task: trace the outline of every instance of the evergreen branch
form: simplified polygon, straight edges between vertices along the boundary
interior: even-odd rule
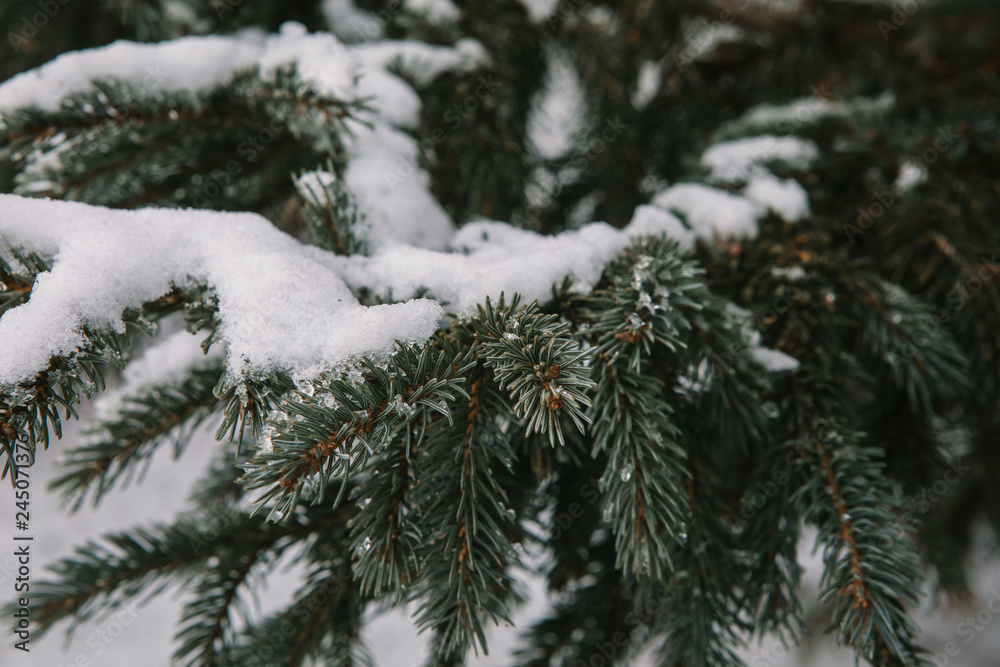
[[[223,652],[228,641],[226,636],[231,627],[231,616],[234,606],[239,611],[239,590],[246,586],[252,570],[266,566],[265,553],[269,560],[277,555],[267,551],[272,544],[255,544],[248,550],[235,549],[217,554],[218,561],[203,574],[193,593],[193,598],[185,606],[180,620],[186,626],[175,636],[178,646],[174,654],[174,660],[189,667],[201,666],[208,667],[217,663],[219,654]],[[248,615],[243,611],[244,620]]]
[[[262,448],[246,466],[243,482],[248,490],[265,489],[257,502],[259,507],[270,505],[269,520],[285,516],[297,505],[307,479],[314,479],[317,485],[313,503],[321,502],[330,481],[339,476],[343,480],[335,503],[339,501],[350,475],[363,467],[375,450],[389,442],[398,428],[414,419],[418,410],[424,408],[446,413],[446,404],[461,387],[461,381],[454,378],[469,367],[454,349],[436,350],[431,344],[420,348],[401,345],[384,368],[369,359],[363,359],[357,368],[337,373],[328,373],[306,391],[296,390],[281,400],[278,413],[291,416],[275,425],[269,437],[270,449]],[[446,375],[435,375],[442,367],[440,355],[453,359]]]
[[[81,394],[89,397],[104,387],[104,368],[108,365],[122,368],[133,337],[137,331],[152,334],[152,325],[135,310],[129,309],[123,313],[124,332],[120,333],[113,330],[95,331],[83,326],[82,334],[85,341],[78,351],[64,357],[53,357],[46,369],[29,380],[13,385],[0,387],[0,447],[6,455],[1,479],[11,472],[13,482],[17,473],[17,464],[14,457],[15,441],[26,445],[29,458],[33,463],[39,441],[47,450],[51,434],[61,438],[62,428],[58,410],[63,409],[67,418],[77,418],[75,407],[81,400]]]
[[[50,488],[61,491],[65,503],[74,511],[78,510],[90,492],[95,506],[118,481],[126,483],[140,465],[149,461],[159,446],[173,434],[178,442],[174,455],[179,455],[188,437],[180,430],[194,428],[214,410],[219,402],[212,391],[224,373],[221,359],[194,366],[178,383],[166,383],[143,387],[138,394],[122,397],[113,414],[106,418],[91,421],[85,434],[86,443],[68,450],[60,466],[66,471],[50,483]]]
[[[412,403],[412,387],[408,387],[409,395],[393,400],[394,406],[406,412],[414,412],[412,419],[401,427],[402,437],[395,436],[381,448],[376,448],[368,467],[374,471],[361,481],[356,492],[359,509],[352,533],[353,546],[356,554],[355,575],[363,594],[377,596],[387,591],[401,596],[416,579],[419,569],[419,556],[422,532],[415,515],[420,511],[420,489],[412,488],[416,483],[416,459],[421,448],[424,432],[437,420],[443,419],[451,423],[451,412],[442,404],[425,403],[421,405]],[[453,353],[430,354],[426,350],[418,363],[417,377],[453,378],[459,374],[454,370]],[[454,384],[455,393],[464,391],[459,384]]]
[[[418,523],[414,521],[415,507],[410,491],[415,479],[414,460],[417,456],[419,439],[425,417],[421,415],[412,425],[408,425],[404,438],[395,438],[373,455],[369,466],[379,474],[371,474],[361,481],[356,494],[359,510],[352,533],[352,542],[357,558],[355,572],[361,591],[365,594],[377,597],[388,591],[401,596],[416,578],[419,570],[419,551],[422,535]]]
[[[744,493],[738,513],[729,517],[740,549],[753,561],[748,571],[742,605],[753,618],[752,628],[760,637],[775,632],[786,645],[796,642],[806,630],[800,598],[800,582],[803,571],[797,560],[801,533],[799,507],[794,498],[795,490],[805,483],[805,453],[793,443],[775,443],[764,450]],[[761,505],[753,499],[763,493],[766,501]]]
[[[469,647],[488,651],[485,634],[486,623],[509,622],[509,599],[513,581],[506,569],[518,560],[511,546],[518,531],[513,511],[506,508],[504,491],[497,485],[496,474],[501,468],[509,470],[513,456],[507,435],[497,424],[498,415],[503,414],[503,399],[488,382],[486,369],[481,366],[467,375],[467,400],[450,406],[453,423],[446,426],[439,419],[434,427],[428,427],[423,447],[428,469],[443,471],[440,489],[423,518],[427,526],[419,591],[418,628],[433,628],[432,651],[434,661],[463,661]]]
[[[228,373],[222,376],[213,391],[223,406],[223,419],[216,433],[216,440],[235,440],[241,449],[246,429],[249,424],[251,440],[257,441],[264,432],[265,420],[276,400],[280,400],[294,386],[287,374],[278,372],[265,377],[234,382]]]
[[[527,433],[545,433],[552,445],[565,443],[558,415],[566,414],[581,433],[590,419],[584,410],[591,405],[587,392],[596,386],[587,375],[588,354],[571,334],[567,323],[558,321],[555,315],[540,313],[536,302],[519,309],[519,298],[516,294],[508,307],[502,297],[494,307],[488,298],[471,324],[476,335],[485,343],[479,348],[479,355],[493,372],[499,388],[510,392],[515,414],[522,419],[527,419]]]
[[[228,503],[234,503],[242,497],[243,489],[238,480],[242,473],[239,463],[246,463],[247,455],[238,455],[236,443],[224,442],[201,479],[191,490],[188,500],[192,506],[207,509],[217,506],[224,506]]]
[[[59,580],[38,582],[33,597],[33,615],[38,633],[47,631],[52,624],[63,618],[73,618],[73,624],[86,621],[94,616],[100,606],[111,607],[118,601],[138,595],[156,581],[159,587],[165,584],[164,576],[181,577],[194,575],[212,552],[199,549],[200,537],[207,534],[202,516],[180,517],[173,525],[155,524],[150,527],[135,527],[126,532],[104,535],[103,543],[92,541],[76,549],[73,556],[64,559],[49,567]],[[266,535],[241,523],[230,527],[218,535],[209,534],[213,548],[237,544],[247,539],[251,544]]]
[[[28,301],[36,278],[40,274],[51,269],[51,261],[33,252],[24,252],[8,244],[0,237],[0,317],[6,312]]]
[[[871,286],[859,285],[860,301],[868,306],[863,339],[871,358],[891,367],[890,372],[899,391],[905,392],[912,413],[930,415],[935,413],[934,400],[948,401],[957,398],[973,387],[968,374],[969,361],[949,331],[937,324],[932,307],[921,302],[896,285],[881,280]]]
[[[925,650],[914,641],[920,630],[903,605],[917,605],[922,574],[916,550],[909,541],[896,539],[900,533],[896,512],[898,504],[873,458],[876,452],[853,445],[854,435],[847,433],[841,439],[835,433],[827,445],[815,437],[810,444],[816,449],[812,458],[817,478],[823,480],[825,488],[818,491],[818,482],[802,488],[810,491],[808,520],[816,522],[820,530],[816,543],[824,545],[824,574],[821,583],[820,600],[834,604],[833,625],[838,628],[840,640],[853,646],[858,655],[874,665],[929,665]],[[823,493],[827,501],[824,505],[815,493]]]
[[[295,186],[299,196],[303,203],[302,212],[312,244],[340,255],[366,254],[366,245],[357,235],[358,228],[364,221],[364,214],[359,212],[355,200],[342,180],[335,175],[333,162],[327,164],[327,170],[315,170],[304,174],[295,179]]]
[[[371,657],[364,654],[359,643],[360,627],[364,601],[354,587],[349,570],[336,565],[316,564],[307,575],[305,583],[295,592],[292,605],[248,628],[242,633],[238,644],[228,648],[218,661],[221,665],[236,667],[262,667],[281,664],[291,667],[299,667],[309,660],[321,660],[332,667],[345,667],[372,666]]]
[[[672,570],[670,558],[671,545],[676,544],[685,521],[686,494],[682,482],[686,475],[685,452],[678,442],[680,432],[673,420],[673,409],[665,399],[666,386],[654,362],[654,346],[676,353],[684,345],[681,332],[690,330],[690,324],[679,309],[700,309],[692,295],[706,288],[696,277],[698,273],[691,262],[683,262],[675,242],[650,239],[637,243],[607,268],[608,288],[595,294],[592,311],[598,315],[590,333],[597,339],[596,359],[592,370],[597,389],[593,399],[594,453],[608,451],[608,465],[601,483],[606,496],[606,510],[615,534],[618,566],[628,575],[663,579],[663,565]]]

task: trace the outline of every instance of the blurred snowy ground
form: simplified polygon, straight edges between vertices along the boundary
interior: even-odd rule
[[[166,520],[182,509],[188,491],[219,446],[213,439],[211,425],[197,430],[181,462],[172,460],[170,447],[162,447],[143,482],[109,494],[97,512],[88,506],[73,516],[61,510],[56,496],[45,491],[46,483],[55,477],[54,463],[61,450],[77,440],[78,423],[68,423],[64,439],[42,454],[31,471],[32,579],[43,578],[42,566],[70,553],[73,547],[101,533],[156,519]],[[154,667],[169,665],[174,632],[182,599],[175,588],[170,588],[139,607],[134,621],[129,613],[114,612],[109,618],[79,627],[69,642],[63,642],[63,626],[32,644],[30,654],[13,649],[10,619],[4,619],[0,665],[40,667]],[[1000,562],[976,572],[973,603],[966,609],[944,607],[934,615],[924,608],[917,615],[925,630],[922,640],[937,656],[935,663],[942,667],[995,667],[1000,664]],[[855,664],[850,651],[837,651],[823,631],[829,622],[820,613],[812,613],[808,620],[816,639],[788,654],[774,638],[744,651],[749,667],[848,667]],[[425,636],[419,636],[404,611],[392,611],[367,625],[364,637],[379,667],[421,667],[425,653]],[[0,490],[0,602],[12,600],[16,565],[13,555],[14,498],[6,480]],[[497,627],[489,634],[490,655],[472,659],[469,664],[478,667],[497,667],[510,664],[509,653],[516,644],[517,630]],[[287,557],[259,597],[264,612],[283,605],[297,585]],[[522,582],[529,599],[514,615],[514,621],[523,628],[544,614],[546,607],[545,585],[539,577],[525,576]],[[807,564],[806,597],[814,600],[819,577],[819,558],[811,555],[811,539],[802,545],[801,560]],[[649,649],[632,662],[637,667],[653,666]],[[115,619],[120,616],[129,625],[119,626]],[[943,652],[950,641],[953,657]],[[972,625],[965,619],[978,616]]]

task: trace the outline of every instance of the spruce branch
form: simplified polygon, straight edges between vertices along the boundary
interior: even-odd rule
[[[428,428],[423,447],[428,469],[443,470],[439,493],[431,502],[424,519],[428,524],[422,558],[424,564],[416,597],[421,602],[416,615],[419,628],[433,628],[432,655],[434,660],[461,660],[469,649],[488,651],[485,634],[485,625],[508,621],[513,581],[507,569],[519,561],[511,545],[519,533],[514,512],[506,506],[506,498],[496,479],[499,469],[509,470],[513,456],[507,432],[496,423],[504,412],[504,397],[489,383],[487,370],[481,365],[467,375],[465,390],[469,400],[451,404],[452,423],[445,425],[438,419],[436,428]]]
[[[500,390],[509,391],[516,416],[527,421],[527,433],[545,433],[550,443],[565,444],[559,416],[567,415],[579,431],[583,432],[589,419],[585,411],[591,404],[588,392],[596,386],[588,376],[589,352],[581,349],[579,342],[572,336],[567,323],[559,321],[555,315],[541,313],[536,302],[519,309],[519,298],[516,294],[508,306],[502,296],[495,306],[487,299],[470,325],[483,344],[477,354],[492,371]]]
[[[342,180],[336,174],[332,161],[327,164],[326,170],[316,170],[304,173],[295,179],[296,190],[303,203],[302,212],[312,244],[340,255],[366,254],[366,244],[358,236],[359,227],[364,221],[364,215],[358,211],[356,201]]]
[[[670,554],[686,523],[685,453],[678,440],[681,434],[675,422],[655,355],[662,348],[675,354],[684,345],[682,332],[691,328],[679,308],[701,308],[690,294],[705,289],[693,264],[682,260],[676,242],[650,239],[638,242],[606,269],[607,288],[594,294],[592,336],[598,341],[591,375],[597,386],[593,399],[594,455],[607,451],[608,465],[601,482],[616,542],[617,564],[627,576],[647,575],[659,579],[673,568]]]
[[[138,394],[121,397],[112,416],[91,421],[83,435],[87,443],[69,449],[59,465],[65,472],[50,483],[50,488],[61,491],[64,503],[73,511],[80,509],[89,494],[95,507],[105,494],[119,482],[125,484],[143,463],[148,463],[160,444],[173,437],[175,442],[175,456],[179,455],[188,439],[190,431],[211,414],[219,403],[213,391],[223,374],[223,361],[214,359],[189,369],[180,381],[142,387]]]
[[[262,449],[246,464],[243,482],[247,490],[263,489],[257,507],[270,506],[269,520],[286,516],[297,506],[307,480],[316,482],[313,504],[323,501],[327,486],[337,477],[342,480],[335,504],[340,500],[350,475],[363,468],[376,449],[386,445],[400,426],[414,419],[419,410],[428,409],[447,414],[447,404],[463,384],[455,377],[467,368],[467,362],[454,350],[440,351],[429,345],[419,348],[401,345],[384,368],[369,358],[350,370],[327,374],[307,390],[294,390],[279,402],[277,413],[287,415],[269,436],[270,450]],[[442,372],[441,356],[452,360],[446,374]]]
[[[263,543],[253,545],[247,550],[236,548],[216,553],[214,562],[200,578],[199,582],[192,592],[192,598],[184,607],[181,617],[182,629],[176,634],[177,648],[174,653],[174,660],[188,667],[217,665],[219,654],[224,652],[226,645],[232,643],[232,616],[235,611],[247,622],[249,615],[240,597],[240,591],[250,585],[252,574],[256,571],[264,570],[281,552],[270,548],[273,544]]]
[[[0,386],[0,444],[6,457],[0,480],[12,472],[12,482],[17,474],[17,465],[14,457],[15,441],[24,443],[33,462],[39,442],[47,450],[51,434],[61,438],[62,428],[59,411],[63,409],[66,419],[77,418],[76,407],[84,396],[90,397],[105,387],[104,370],[108,365],[123,368],[134,335],[138,332],[152,335],[154,325],[135,310],[129,309],[123,313],[124,331],[81,329],[84,341],[79,350],[65,357],[53,357],[46,369],[30,379],[15,385]]]

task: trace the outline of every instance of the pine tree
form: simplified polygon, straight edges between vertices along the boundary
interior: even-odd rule
[[[0,248],[0,456],[13,483],[46,448],[63,451],[62,474],[52,485],[70,511],[106,501],[168,442],[180,453],[197,424],[216,424],[220,453],[172,523],[129,527],[82,545],[32,589],[36,634],[180,582],[187,596],[173,658],[182,665],[353,665],[371,662],[359,635],[366,614],[412,604],[417,625],[431,634],[431,665],[463,664],[521,601],[514,578],[527,546],[540,552],[553,603],[547,617],[522,632],[517,665],[622,665],[651,642],[661,665],[741,665],[738,649],[759,636],[794,644],[806,630],[797,547],[809,525],[825,563],[820,594],[838,641],[871,666],[932,664],[911,613],[925,594],[968,595],[971,545],[977,529],[1000,535],[1000,408],[999,127],[1000,15],[990,3],[668,0],[606,2],[169,0],[74,3],[15,0],[0,7],[0,193]],[[285,553],[295,553],[304,574],[290,606],[260,620],[247,616],[247,601]],[[63,422],[98,394],[82,442],[58,443]],[[169,372],[118,378],[118,372],[166,358]]]

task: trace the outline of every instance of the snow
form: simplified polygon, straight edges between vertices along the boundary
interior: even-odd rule
[[[757,231],[756,220],[766,211],[761,205],[747,198],[697,183],[679,183],[658,194],[652,201],[652,205],[680,215],[697,237],[709,239],[715,234],[725,237],[746,238],[753,237]]]
[[[694,232],[684,225],[682,221],[671,213],[658,207],[649,205],[640,205],[634,212],[629,227],[635,233],[653,234],[664,233],[670,238],[677,240],[681,248],[685,250],[689,249],[693,246],[696,236]]]
[[[893,191],[899,194],[909,192],[926,179],[927,175],[926,167],[922,163],[908,160],[903,163],[900,167],[899,173],[892,187]]]
[[[349,142],[350,157],[344,177],[346,186],[355,196],[359,210],[364,213],[364,221],[357,234],[372,249],[401,244],[442,250],[454,232],[454,223],[429,191],[430,177],[418,164],[418,149],[416,143],[409,135],[379,122],[374,128],[359,126],[355,129],[355,135]]]
[[[805,271],[801,266],[797,265],[792,267],[787,267],[771,266],[771,272],[772,276],[786,279],[791,282],[795,282],[803,279],[806,275]]]
[[[528,119],[528,132],[529,140],[535,151],[542,159],[551,160],[565,156],[573,147],[576,134],[583,128],[584,122],[583,114],[586,104],[579,75],[567,56],[562,50],[552,47],[547,50],[547,69],[545,85],[538,95]]]
[[[341,40],[348,43],[380,39],[383,35],[383,25],[379,18],[370,12],[359,10],[352,0],[324,0],[321,4],[321,10],[331,31]]]
[[[456,21],[459,16],[459,10],[451,0],[405,0],[405,5],[408,10],[420,14],[431,23],[438,24]]]
[[[736,182],[748,180],[758,166],[771,162],[781,162],[794,169],[806,170],[818,156],[818,149],[813,142],[795,137],[778,137],[771,134],[718,143],[708,148],[701,156],[701,163],[711,169],[710,179],[717,182]]]
[[[780,179],[764,169],[759,169],[752,175],[743,192],[747,198],[763,207],[771,210],[788,222],[795,222],[807,215],[810,211],[807,193],[798,182],[793,179]]]
[[[278,34],[261,39],[258,32],[246,32],[236,36],[194,36],[153,44],[118,41],[104,47],[66,53],[39,68],[19,75],[0,85],[0,109],[35,107],[47,111],[57,111],[66,96],[92,90],[91,80],[114,78],[144,87],[148,90],[195,93],[225,83],[237,71],[258,66],[265,77],[281,66],[295,63],[300,78],[310,84],[318,94],[344,100],[353,100],[357,94],[354,84],[355,69],[347,56],[345,46],[332,35],[321,33],[308,35],[300,24],[286,23]]]
[[[781,372],[794,370],[798,368],[799,362],[792,357],[780,351],[763,347],[751,347],[750,351],[755,360],[771,372]]]
[[[51,110],[58,109],[64,96],[89,89],[91,79],[113,77],[144,86],[152,71],[157,77],[148,88],[193,92],[224,83],[238,70],[258,65],[264,77],[284,66],[295,63],[298,76],[321,94],[345,100],[365,99],[376,113],[365,117],[366,124],[349,121],[354,135],[345,138],[350,155],[344,182],[355,195],[366,222],[361,234],[372,248],[401,243],[442,250],[455,229],[453,223],[429,191],[429,176],[419,167],[417,141],[399,129],[414,129],[419,121],[420,99],[409,83],[387,70],[396,67],[418,85],[425,85],[445,71],[485,64],[488,56],[479,42],[465,38],[451,48],[407,41],[388,41],[347,46],[329,33],[308,34],[302,25],[290,22],[283,25],[279,34],[267,36],[253,30],[234,36],[188,37],[159,44],[114,43],[110,46],[66,54],[39,68],[0,85],[0,109],[33,106]],[[21,185],[19,192],[50,188],[40,169],[46,165],[58,167],[58,152],[70,149],[73,143],[68,141],[45,154],[35,154],[30,171],[38,179]],[[443,12],[441,2],[426,7]]]
[[[305,378],[356,355],[389,353],[395,340],[422,341],[435,331],[443,312],[438,304],[425,299],[367,308],[358,303],[345,283],[324,263],[324,253],[286,236],[259,215],[171,209],[111,210],[79,204],[0,195],[0,233],[13,245],[54,256],[53,270],[37,277],[29,302],[5,313],[0,321],[0,384],[21,382],[44,370],[51,356],[72,354],[84,343],[81,327],[122,329],[121,312],[162,296],[174,285],[201,279],[214,287],[219,301],[220,333],[227,346],[227,365],[232,376],[282,369]]]
[[[331,257],[330,262],[351,286],[369,288],[380,294],[391,294],[396,299],[410,298],[424,289],[449,310],[461,316],[472,314],[487,297],[495,299],[502,293],[519,293],[525,302],[551,300],[553,288],[561,285],[565,277],[571,277],[575,291],[589,292],[599,279],[606,263],[627,246],[633,238],[648,234],[672,234],[679,229],[679,221],[668,213],[660,216],[643,215],[620,231],[600,221],[554,236],[546,236],[493,221],[478,221],[467,224],[458,231],[449,244],[453,252],[440,252],[403,246],[392,246],[370,256]]]
[[[765,133],[777,130],[783,133],[795,131],[800,128],[814,124],[824,119],[839,118],[844,119],[875,115],[891,110],[895,104],[895,95],[890,91],[886,91],[876,98],[857,97],[847,100],[831,100],[818,95],[800,98],[781,105],[762,104],[751,108],[740,117],[721,126],[714,134],[715,140],[722,140]]]
[[[519,0],[525,8],[531,21],[536,23],[540,22],[553,14],[561,0]]]
[[[637,80],[636,89],[632,95],[632,103],[634,108],[641,111],[655,98],[659,91],[662,74],[663,70],[663,66],[661,62],[646,60],[641,64]]]

